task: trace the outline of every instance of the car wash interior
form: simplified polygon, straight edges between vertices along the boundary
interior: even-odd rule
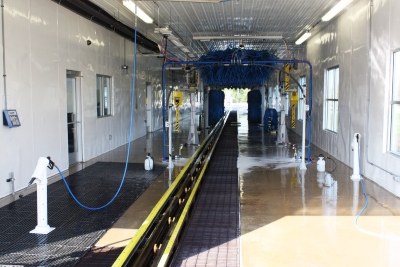
[[[244,266],[399,266],[400,238],[400,36],[396,27],[399,23],[400,2],[396,0],[44,0],[1,0],[1,17],[0,54],[2,126],[0,132],[0,266],[139,266]]]

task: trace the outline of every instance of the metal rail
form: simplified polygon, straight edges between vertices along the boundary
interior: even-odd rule
[[[170,188],[164,194],[155,206],[141,226],[138,231],[125,248],[111,267],[134,266],[165,266],[171,258],[177,243],[177,239],[182,231],[197,193],[210,158],[227,119],[228,112],[214,128],[176,178]]]

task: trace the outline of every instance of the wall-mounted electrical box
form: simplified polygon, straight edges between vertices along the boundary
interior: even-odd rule
[[[9,128],[21,126],[21,124],[16,110],[3,110],[3,124],[4,126],[8,126]]]
[[[175,106],[179,106],[182,105],[183,101],[183,93],[180,91],[174,91],[173,98],[174,96],[174,102]]]
[[[297,104],[299,99],[299,96],[297,92],[290,92],[290,101],[292,106]]]

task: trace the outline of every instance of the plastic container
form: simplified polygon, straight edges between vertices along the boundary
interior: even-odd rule
[[[144,165],[145,170],[152,170],[153,168],[153,159],[150,155],[150,153],[147,154],[149,155],[147,155],[145,160]]]
[[[317,171],[320,172],[324,172],[325,170],[325,163],[324,158],[323,156],[319,156],[319,160],[317,162]]]

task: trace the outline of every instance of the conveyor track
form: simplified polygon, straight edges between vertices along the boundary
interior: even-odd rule
[[[231,127],[232,124],[236,125],[237,113],[231,113],[214,152],[212,160],[209,165],[198,197],[189,221],[185,229],[176,252],[172,261],[168,266],[185,266],[189,267],[198,266],[239,266],[239,242],[238,238],[240,234],[239,219],[239,197],[237,159],[238,155],[237,132],[237,126]]]
[[[209,135],[177,177],[171,186],[161,198],[127,246],[114,263],[112,267],[125,266],[166,266],[171,262],[174,253],[179,243],[179,240],[187,223],[196,199],[206,170],[209,164],[212,155],[228,117],[227,113],[214,128]],[[237,165],[235,160],[234,166]]]

